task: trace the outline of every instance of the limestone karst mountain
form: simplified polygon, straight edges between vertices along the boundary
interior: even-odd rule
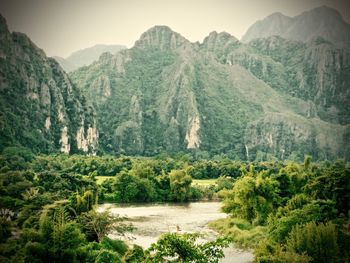
[[[350,100],[346,82],[349,54],[320,39],[306,44],[281,39],[279,45],[270,45],[273,39],[243,44],[227,33],[212,32],[202,43],[192,43],[166,26],[156,26],[145,32],[132,48],[113,55],[106,53],[96,62],[70,74],[73,81],[93,102],[96,109],[99,126],[101,151],[130,154],[151,155],[165,151],[170,152],[190,150],[212,154],[226,153],[235,158],[247,159],[266,158],[266,154],[280,158],[299,156],[309,153],[319,158],[331,158],[337,156],[344,156],[348,150],[347,146],[349,117],[346,106],[341,104]],[[335,52],[335,59],[324,57],[330,52]],[[335,70],[339,77],[329,77]]]
[[[53,57],[60,65],[66,72],[70,72],[79,68],[79,67],[86,66],[90,64],[99,58],[102,53],[108,52],[114,54],[124,49],[126,49],[126,46],[120,45],[107,45],[99,44],[94,46],[80,50],[76,51],[66,58],[59,57],[57,56]]]
[[[25,35],[21,33],[9,33],[5,19],[0,16],[0,150],[7,146],[20,145],[26,146],[36,152],[75,152],[79,151],[88,152],[96,152],[98,136],[96,126],[95,111],[80,92],[72,83],[67,75],[54,59],[46,57],[45,53],[40,49]]]
[[[339,47],[348,48],[350,45],[350,25],[346,23],[338,11],[326,6],[323,6],[307,11],[295,17],[289,17],[279,13],[275,13],[262,20],[258,21],[251,26],[241,40],[246,43],[254,39],[260,38],[264,38],[276,35],[286,39],[299,41],[308,42],[316,37],[321,37]]]
[[[0,21],[0,90],[1,94],[0,123],[1,148],[12,145],[23,145],[37,152],[75,152],[79,151],[150,156],[164,152],[171,153],[182,151],[194,152],[198,156],[211,156],[225,153],[228,157],[246,160],[285,159],[303,159],[304,154],[311,154],[316,159],[349,158],[350,124],[350,53],[338,43],[333,43],[323,35],[314,36],[307,41],[298,41],[276,36],[269,36],[244,43],[225,32],[212,32],[201,42],[192,43],[166,26],[156,26],[143,33],[132,48],[122,50],[115,54],[105,52],[92,64],[78,69],[67,75],[54,59],[49,58],[23,34],[9,32],[4,19]],[[278,15],[281,24],[271,27],[271,31],[283,31],[283,25],[290,23],[291,19]]]

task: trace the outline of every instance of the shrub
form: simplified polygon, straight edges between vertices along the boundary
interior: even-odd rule
[[[324,224],[322,223],[318,224],[313,221],[302,225],[296,225],[292,230],[289,235],[287,239],[287,251],[291,251],[300,254],[306,253],[312,258],[312,262],[326,263],[335,262],[339,262],[339,247],[337,243],[337,232],[335,224],[329,223]]]

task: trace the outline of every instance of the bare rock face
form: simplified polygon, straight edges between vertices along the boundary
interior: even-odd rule
[[[279,159],[283,159],[288,155],[312,154],[315,158],[322,159],[327,159],[338,155],[344,141],[344,136],[346,131],[345,127],[323,122],[318,119],[314,119],[307,121],[299,116],[289,117],[281,113],[270,113],[261,118],[248,124],[245,133],[245,146],[252,152],[269,153]],[[297,153],[296,149],[302,149],[304,152]]]
[[[82,122],[82,126],[78,129],[76,137],[77,144],[77,148],[82,151],[86,153],[90,153],[95,154],[97,150],[98,142],[98,133],[95,122],[93,126],[89,126],[86,131]]]
[[[195,116],[190,120],[189,129],[187,131],[185,139],[187,140],[187,149],[195,149],[199,148],[201,141],[199,136],[200,122],[199,116]]]
[[[45,152],[60,151],[66,153],[81,151],[88,152],[91,144],[91,152],[96,151],[97,141],[97,133],[93,108],[73,85],[67,75],[54,59],[48,58],[42,50],[35,46],[26,35],[19,33],[10,33],[7,28],[5,20],[0,18],[0,55],[0,85],[1,99],[0,108],[1,112],[0,147],[5,147],[10,145],[19,144],[26,146],[36,151]],[[88,138],[85,144],[81,143],[77,135],[79,130],[83,135],[84,139]]]

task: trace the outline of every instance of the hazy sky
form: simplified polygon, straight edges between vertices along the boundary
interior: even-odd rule
[[[57,55],[64,57],[77,50],[99,44],[123,44],[130,48],[144,31],[155,25],[167,25],[191,41],[200,41],[213,30],[228,32],[238,38],[244,34],[250,25],[274,12],[281,12],[286,15],[293,16],[297,15],[304,11],[323,5],[327,5],[336,9],[341,13],[346,21],[350,24],[349,0],[94,0],[0,0],[0,12],[6,19],[11,31],[18,31],[26,33],[32,40],[50,56]]]

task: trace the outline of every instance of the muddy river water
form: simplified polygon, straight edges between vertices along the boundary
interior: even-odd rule
[[[121,237],[116,233],[111,233],[110,238],[120,238],[126,240],[128,243],[140,245],[144,248],[148,248],[150,244],[155,243],[161,234],[169,232],[189,233],[196,232],[200,232],[203,236],[203,240],[212,240],[218,234],[207,226],[209,222],[221,218],[228,216],[224,213],[220,212],[221,202],[192,202],[184,204],[137,204],[131,205],[109,204],[104,204],[99,207],[99,212],[109,208],[113,215],[126,216],[128,219],[137,229],[131,233],[128,233],[125,237]],[[237,249],[232,246],[225,249],[225,258],[220,261],[222,263],[241,263],[252,262],[254,257],[251,251]]]

